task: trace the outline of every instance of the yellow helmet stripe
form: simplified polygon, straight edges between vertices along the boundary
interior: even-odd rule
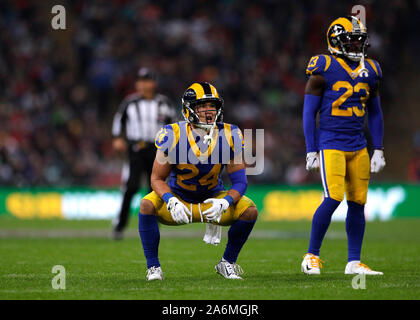
[[[212,85],[210,85],[210,90],[211,88],[212,95],[218,98],[219,98],[218,92],[217,92],[216,88]]]
[[[366,28],[359,18],[355,16],[352,16],[351,21],[353,25],[353,27],[352,31],[356,31],[366,32]]]
[[[357,21],[362,32],[366,32],[366,28],[364,24],[362,23],[360,19],[357,19]]]
[[[204,98],[204,94],[205,95],[204,89],[201,84],[197,83],[193,83],[188,89],[193,89],[195,91],[196,95],[196,99],[200,99]]]
[[[338,18],[332,23],[329,29],[333,26],[333,25],[338,24],[342,25],[347,32],[352,32],[353,28],[353,24],[346,18]],[[334,34],[333,36],[335,36]]]

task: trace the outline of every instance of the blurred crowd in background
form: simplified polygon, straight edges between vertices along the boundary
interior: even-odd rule
[[[225,121],[238,124],[242,129],[264,128],[265,132],[265,169],[262,175],[248,177],[252,183],[283,183],[294,184],[318,182],[319,176],[305,172],[305,146],[302,128],[302,106],[306,79],[305,69],[311,55],[327,53],[325,33],[330,23],[336,18],[350,13],[353,2],[309,1],[234,1],[230,0],[212,1],[179,0],[155,1],[100,0],[87,1],[0,1],[0,185],[15,186],[114,186],[119,184],[122,158],[111,151],[111,126],[112,118],[124,96],[132,92],[136,72],[140,66],[153,67],[159,74],[159,91],[169,97],[180,110],[180,99],[185,89],[194,81],[209,81],[218,89],[225,102]],[[419,1],[369,1],[365,4],[370,42],[369,55],[380,62],[384,76],[380,94],[386,123],[391,108],[400,108],[400,87],[408,85],[401,80],[414,63],[419,47],[416,24],[419,20]],[[409,137],[412,151],[407,157],[407,169],[396,175],[399,181],[420,181],[420,131]],[[52,30],[51,25],[51,6],[61,3],[66,9],[66,30]],[[385,139],[398,133],[389,131],[385,125]]]

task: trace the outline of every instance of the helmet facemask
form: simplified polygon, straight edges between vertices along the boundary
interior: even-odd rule
[[[183,101],[183,114],[185,121],[199,128],[209,131],[213,127],[214,127],[217,122],[223,122],[223,112],[221,99],[201,99],[194,102]],[[216,113],[213,119],[206,119],[205,122],[201,121],[199,113],[212,111],[213,110],[203,111],[197,112],[197,107],[204,105],[207,102],[211,102],[215,105],[215,109]]]
[[[358,32],[353,32],[351,33],[345,33],[341,34],[337,37],[339,41],[339,46],[344,56],[353,61],[359,61],[366,56],[366,49],[368,46],[368,39],[366,33]]]

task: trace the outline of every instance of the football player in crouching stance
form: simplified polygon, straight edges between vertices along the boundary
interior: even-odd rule
[[[240,275],[243,271],[235,262],[257,219],[257,209],[253,201],[244,195],[247,187],[247,180],[245,172],[245,165],[242,159],[243,145],[243,137],[239,128],[232,124],[223,123],[223,101],[215,87],[208,83],[194,83],[185,92],[182,99],[182,112],[185,120],[165,126],[157,133],[155,142],[157,149],[156,156],[151,176],[151,184],[153,191],[143,198],[140,205],[139,220],[139,232],[147,264],[147,280],[163,280],[163,274],[158,256],[158,249],[160,238],[158,222],[168,225],[180,225],[197,222],[202,222],[219,229],[220,237],[220,226],[229,226],[227,245],[222,258],[215,268],[217,273],[228,279],[242,279]],[[228,191],[224,187],[220,175],[225,167],[233,186]]]
[[[364,207],[366,203],[370,172],[376,173],[382,170],[385,165],[382,142],[383,138],[383,119],[380,103],[378,84],[383,75],[378,62],[366,57],[366,49],[368,45],[367,30],[360,20],[353,16],[337,18],[330,26],[327,32],[328,48],[332,55],[318,55],[311,58],[306,71],[309,78],[306,85],[303,118],[303,124],[307,150],[306,165],[307,170],[319,170],[324,190],[324,199],[313,216],[309,248],[301,264],[301,271],[307,274],[320,274],[321,262],[319,255],[321,245],[331,220],[332,215],[343,199],[346,192],[348,208],[346,220],[346,228],[348,243],[348,262],[345,268],[345,274],[359,274],[382,275],[382,272],[372,270],[360,261],[361,251],[365,227]],[[370,162],[367,147],[367,143],[363,132],[365,115],[368,114],[368,124],[373,144],[374,151]],[[320,113],[318,134],[316,134],[316,114]]]

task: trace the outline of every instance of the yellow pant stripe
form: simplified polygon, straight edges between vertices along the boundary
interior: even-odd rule
[[[323,186],[324,191],[324,195],[327,199],[329,197],[328,186],[327,182],[326,181],[325,166],[323,150],[322,149],[319,153],[320,167],[321,178]]]

